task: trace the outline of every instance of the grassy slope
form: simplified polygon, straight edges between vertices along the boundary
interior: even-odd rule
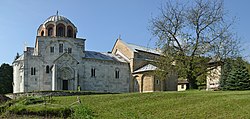
[[[157,118],[193,118],[191,119],[198,118],[246,118],[250,118],[250,91],[221,92],[192,91],[188,91],[186,92],[167,92],[147,93],[139,94],[139,93],[108,95],[96,95],[80,96],[82,103],[86,105],[93,111],[97,118],[144,118],[142,119],[150,118],[148,119]],[[57,104],[69,105],[76,101],[76,96],[70,97],[56,97],[52,98],[55,99]]]

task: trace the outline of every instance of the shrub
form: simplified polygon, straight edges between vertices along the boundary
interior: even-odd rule
[[[47,105],[48,106],[42,105],[29,106],[21,105],[14,105],[16,106],[11,106],[8,110],[8,111],[10,114],[25,115],[30,115],[45,116],[64,117],[68,117],[70,116],[72,112],[70,108],[68,107],[57,107],[50,105],[51,106]]]
[[[35,104],[42,103],[45,101],[41,98],[33,97],[26,97],[28,98],[24,98],[20,103],[24,105],[28,105]]]
[[[74,107],[74,112],[71,117],[75,119],[92,119],[94,116],[92,111],[88,108],[82,104]]]

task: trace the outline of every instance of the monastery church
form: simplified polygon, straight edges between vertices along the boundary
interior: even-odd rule
[[[160,51],[124,42],[119,37],[116,41],[110,53],[104,53],[85,50],[85,43],[86,39],[77,38],[77,27],[67,18],[58,14],[48,17],[39,27],[37,31],[37,35],[34,47],[26,47],[22,55],[13,62],[13,73],[14,77],[13,82],[13,93],[17,93],[37,91],[77,90],[87,91],[110,92],[116,93],[131,92],[147,92],[171,90],[177,90],[177,75],[173,75],[166,78],[169,80],[158,80],[151,72],[157,69],[157,67],[153,65],[152,61],[161,55]]]

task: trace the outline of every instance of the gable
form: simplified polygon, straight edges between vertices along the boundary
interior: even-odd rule
[[[66,53],[64,53],[55,60],[54,59],[53,63],[61,65],[61,66],[66,64],[71,65],[75,65],[79,64],[79,61],[74,58],[74,57],[69,54],[65,52]]]
[[[125,58],[125,59],[129,59],[134,58],[134,53],[132,49],[129,49],[131,48],[127,46],[126,43],[119,39],[117,39],[112,50],[112,54],[119,55]]]

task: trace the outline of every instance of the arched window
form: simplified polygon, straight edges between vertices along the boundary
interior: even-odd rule
[[[31,75],[36,75],[36,68],[35,67],[31,67]]]
[[[44,31],[42,31],[40,35],[43,36],[44,36]]]
[[[119,72],[120,72],[118,68],[115,70],[115,78],[118,79],[119,79]]]
[[[53,34],[53,28],[51,26],[48,30],[48,36],[52,36]]]
[[[59,27],[58,30],[58,31],[57,34],[58,32],[57,36],[64,36],[64,31],[63,27]]]
[[[91,77],[95,77],[96,76],[95,73],[95,68],[91,68]]]
[[[49,73],[49,65],[47,65],[46,68],[46,73]]]
[[[72,34],[72,30],[70,28],[67,32],[68,37],[72,37],[73,35]]]
[[[67,29],[68,29],[67,32],[67,37],[73,37],[73,30],[71,26],[68,26]]]
[[[61,37],[65,36],[65,26],[62,24],[58,24],[57,27],[57,36],[61,36]]]

